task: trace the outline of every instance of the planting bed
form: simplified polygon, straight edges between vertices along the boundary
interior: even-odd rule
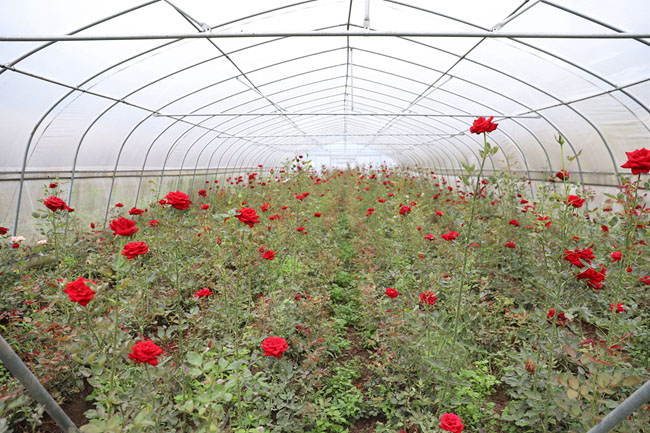
[[[443,413],[454,413],[463,420],[464,432],[585,432],[650,377],[650,285],[647,211],[635,193],[636,176],[600,209],[590,206],[588,193],[570,186],[562,172],[531,198],[529,185],[507,174],[453,180],[422,169],[335,170],[316,173],[301,156],[283,170],[205,183],[204,190],[188,192],[191,204],[178,192],[141,210],[114,206],[104,230],[98,220],[92,228],[74,229],[74,211],[43,206],[40,218],[45,244],[31,246],[2,237],[0,332],[84,432],[439,432]],[[0,367],[0,431],[56,431],[52,422],[5,370]],[[648,431],[650,408],[646,405],[617,427],[619,432]],[[63,195],[63,185],[45,185],[44,198]]]

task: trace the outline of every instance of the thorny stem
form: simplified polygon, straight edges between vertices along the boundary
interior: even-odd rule
[[[109,399],[107,402],[109,419],[112,415],[112,410],[110,398],[110,394],[112,393],[114,386],[116,366],[117,364],[117,359],[119,355],[118,341],[119,323],[119,296],[118,292],[120,272],[122,261],[122,256],[121,252],[124,245],[124,240],[121,236],[119,243],[118,256],[116,267],[115,281],[114,315],[113,342],[113,356],[110,376],[109,389]]]
[[[446,370],[445,383],[441,401],[444,402],[448,391],[451,371],[451,365],[454,358],[453,354],[457,341],[460,318],[460,314],[464,292],[465,279],[468,260],[473,223],[479,196],[480,181],[482,176],[484,166],[488,155],[488,150],[482,156],[479,172],[476,180],[476,184],[470,213],[470,217],[467,224],[467,234],[465,240],[463,259],[463,263],[457,293],[454,321],[454,327],[452,337],[451,348]],[[484,132],[484,141],[487,149],[487,136]]]
[[[617,319],[616,312],[617,306],[620,299],[620,293],[623,277],[627,271],[630,261],[630,242],[635,230],[634,213],[638,197],[638,191],[641,174],[639,172],[635,186],[635,194],[632,203],[630,203],[629,212],[626,224],[624,246],[621,252],[622,256],[620,262],[619,272],[614,292],[613,307],[610,316],[610,324],[608,334],[608,344],[610,347],[615,344]]]
[[[551,348],[547,365],[546,390],[545,396],[544,417],[543,426],[544,432],[548,432],[548,423],[550,403],[551,377],[555,360],[555,349],[558,339],[558,329],[557,322],[560,312],[559,303],[565,286],[567,282],[567,278],[561,278],[561,280],[557,285],[554,298],[552,304],[555,312],[552,322],[552,331]],[[568,198],[570,190],[570,186],[566,175],[562,137],[558,141],[560,145],[562,166],[564,193],[564,207],[562,215],[561,232],[561,242],[562,242],[558,259],[561,264],[567,244],[567,228],[568,230],[567,218],[569,211],[569,202]]]

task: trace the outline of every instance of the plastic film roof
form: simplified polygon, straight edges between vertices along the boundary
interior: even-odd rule
[[[645,0],[626,0],[615,5],[606,0],[501,0],[497,2],[458,0],[450,2],[417,0],[283,0],[239,1],[172,0],[91,2],[87,1],[0,0],[0,114],[2,179],[20,182],[11,199],[19,208],[24,179],[42,175],[93,173],[114,178],[122,172],[142,177],[151,173],[202,173],[240,167],[272,167],[301,152],[334,153],[335,159],[362,162],[369,155],[401,165],[416,165],[455,174],[463,162],[474,163],[483,138],[467,132],[477,116],[494,116],[500,127],[489,138],[503,150],[491,160],[487,169],[509,168],[535,180],[561,168],[560,150],[553,136],[564,135],[569,155],[581,152],[570,168],[586,184],[616,185],[618,167],[626,160],[624,152],[648,145],[650,133],[650,3]]]

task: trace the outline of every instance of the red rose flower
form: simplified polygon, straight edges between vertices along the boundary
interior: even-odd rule
[[[90,287],[85,284],[85,281],[90,281],[81,277],[79,279],[72,282],[69,282],[63,292],[69,295],[70,301],[79,303],[82,306],[86,306],[90,300],[94,298],[95,293]]]
[[[319,212],[315,212],[314,215],[314,217],[318,217],[317,218],[321,217],[322,214]]]
[[[239,221],[252,227],[259,222],[258,216],[254,208],[241,208],[238,212],[240,213],[235,216]]]
[[[650,285],[650,277],[647,275],[646,275],[639,280],[641,282],[642,282],[647,285]],[[629,270],[627,271],[629,272],[632,270],[628,267]]]
[[[124,206],[122,203],[116,203],[115,206],[116,207],[120,208]]]
[[[193,297],[202,298],[210,295],[214,292],[211,292],[209,288],[203,287],[193,295],[195,296]]]
[[[601,230],[606,233],[607,232],[609,232],[609,230],[608,226],[604,225],[601,225]]]
[[[145,211],[141,209],[139,209],[135,207],[131,208],[129,211],[130,216],[131,215],[143,215],[143,214]]]
[[[424,304],[435,305],[436,299],[437,301],[437,296],[435,296],[433,292],[429,291],[426,291],[420,294],[420,296],[421,302]]]
[[[516,246],[514,242],[507,242],[505,245],[505,247],[514,249],[515,247],[516,249]]]
[[[511,220],[510,220],[509,224],[514,226],[519,227],[520,225],[520,224],[517,220],[513,219]]]
[[[445,214],[445,212],[441,211],[436,211],[436,215],[439,216],[441,216]]]
[[[555,177],[561,180],[568,180],[569,178],[569,172],[563,169],[555,174]]]
[[[305,227],[300,227],[298,228],[297,229],[298,232],[303,232],[305,229]]]
[[[55,212],[61,210],[65,210],[67,207],[65,201],[58,197],[53,196],[47,197],[44,202],[44,205],[53,212]]]
[[[401,216],[402,215],[406,215],[409,214],[412,210],[410,206],[405,205],[401,207],[399,212]]]
[[[163,350],[150,340],[147,340],[136,343],[128,357],[134,360],[136,364],[141,363],[147,363],[154,366],[158,365],[158,361],[157,357],[163,353]]]
[[[207,193],[205,189],[202,189],[198,191],[198,195],[203,196],[201,197],[206,197],[207,195]]]
[[[145,255],[148,251],[148,246],[143,242],[130,242],[125,245],[123,250],[121,254],[127,257],[128,260],[132,259],[138,255]]]
[[[564,312],[560,312],[562,313],[559,313],[557,318],[555,322],[558,326],[564,326],[568,323],[568,318],[566,317]],[[547,317],[547,321],[551,322],[552,323],[556,312],[554,308],[552,308],[548,310]]]
[[[564,260],[569,261],[573,265],[579,268],[583,268],[585,265],[580,260],[584,261],[588,264],[591,264],[591,260],[595,259],[593,252],[590,247],[588,247],[581,250],[577,249],[573,251],[565,250],[565,255]]]
[[[617,251],[615,252],[614,252],[610,255],[612,259],[612,262],[616,262],[621,261],[622,257],[622,251]]]
[[[454,433],[462,433],[464,426],[460,417],[455,414],[451,413],[444,413],[441,418],[441,422],[440,426],[443,430],[448,431]]]
[[[575,195],[569,195],[568,199],[568,203],[569,205],[574,207],[575,208],[581,208],[585,201],[585,199],[581,199],[577,196]]]
[[[176,192],[169,192],[165,197],[167,203],[176,209],[183,210],[188,209],[191,203],[192,203],[188,195],[184,193],[177,190]]]
[[[432,234],[427,234],[425,237],[425,239],[429,240],[433,240],[434,239],[434,235]]]
[[[9,229],[5,227],[0,227],[0,235],[5,235],[8,231]]]
[[[599,271],[592,268],[588,268],[588,269],[582,272],[577,275],[576,280],[587,279],[587,285],[595,289],[602,289],[602,283],[605,278],[606,268],[601,267]]]
[[[275,255],[275,252],[270,250],[266,250],[263,254],[262,258],[268,260],[273,260]]]
[[[15,249],[20,247],[20,243],[16,243],[18,242],[12,244],[12,248],[14,248]]]
[[[497,129],[498,123],[492,123],[493,117],[492,115],[489,119],[485,119],[484,117],[480,117],[474,121],[472,127],[469,128],[471,133],[479,134],[487,132],[488,133],[493,131]]]
[[[201,206],[202,211],[203,210],[205,210],[209,209],[210,205],[209,204],[205,204]]]
[[[270,204],[268,203],[263,203],[261,206],[262,213],[263,212],[265,212],[269,210],[270,208]]]
[[[52,189],[56,188],[58,186],[58,182],[53,182],[49,184],[49,188]]]
[[[148,224],[153,227],[158,226],[160,223],[160,221],[156,220],[150,220]]]
[[[616,313],[625,312],[626,310],[624,307],[624,305],[620,303],[617,303],[616,306]],[[614,303],[610,304],[610,311],[613,311],[614,309]]]
[[[647,173],[650,171],[650,150],[644,148],[638,149],[632,152],[625,152],[629,160],[620,167],[624,168],[629,168],[632,170],[632,174],[636,174]]]
[[[454,231],[451,232],[446,234],[442,234],[441,237],[446,240],[448,241],[452,241],[456,239],[459,235],[459,233],[458,233]]]
[[[265,353],[265,356],[272,356],[278,358],[282,358],[283,353],[288,349],[288,343],[283,338],[279,337],[268,337],[263,341],[261,346]]]
[[[135,234],[139,229],[135,225],[135,221],[125,218],[122,217],[115,219],[111,222],[110,227],[113,231],[115,236],[131,236]]]
[[[393,288],[390,288],[390,287],[386,289],[385,293],[388,297],[392,299],[398,296],[399,294],[399,292]]]

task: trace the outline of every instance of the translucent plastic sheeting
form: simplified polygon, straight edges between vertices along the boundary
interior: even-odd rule
[[[490,38],[490,33],[549,33],[582,35],[612,33],[650,34],[650,3],[644,0],[627,0],[615,8],[606,0],[528,0],[431,2],[426,0],[262,0],[224,3],[199,0],[168,0],[93,2],[74,0],[63,2],[0,0],[0,37],[80,35],[97,37],[121,35],[124,39],[53,42],[0,41],[0,108],[2,195],[2,225],[18,227],[37,203],[39,182],[54,175],[69,179],[71,204],[85,199],[104,214],[100,202],[130,194],[139,201],[148,198],[145,188],[155,178],[156,192],[177,178],[190,188],[208,179],[210,172],[229,168],[241,172],[262,163],[267,170],[295,155],[311,151],[334,164],[364,164],[384,158],[396,164],[426,167],[457,175],[463,163],[475,163],[483,138],[467,132],[475,116],[493,114],[500,127],[489,137],[502,151],[487,163],[490,170],[506,167],[539,181],[563,166],[556,137],[566,137],[566,155],[581,154],[568,167],[582,183],[615,186],[625,152],[646,146],[650,137],[650,39],[526,38]],[[277,33],[275,37],[137,39],[137,35],[248,33]],[[282,35],[291,32],[349,32],[366,32],[369,36],[304,37]],[[431,37],[432,32],[487,32],[484,37]],[[373,32],[421,33],[417,36],[372,36]]]

